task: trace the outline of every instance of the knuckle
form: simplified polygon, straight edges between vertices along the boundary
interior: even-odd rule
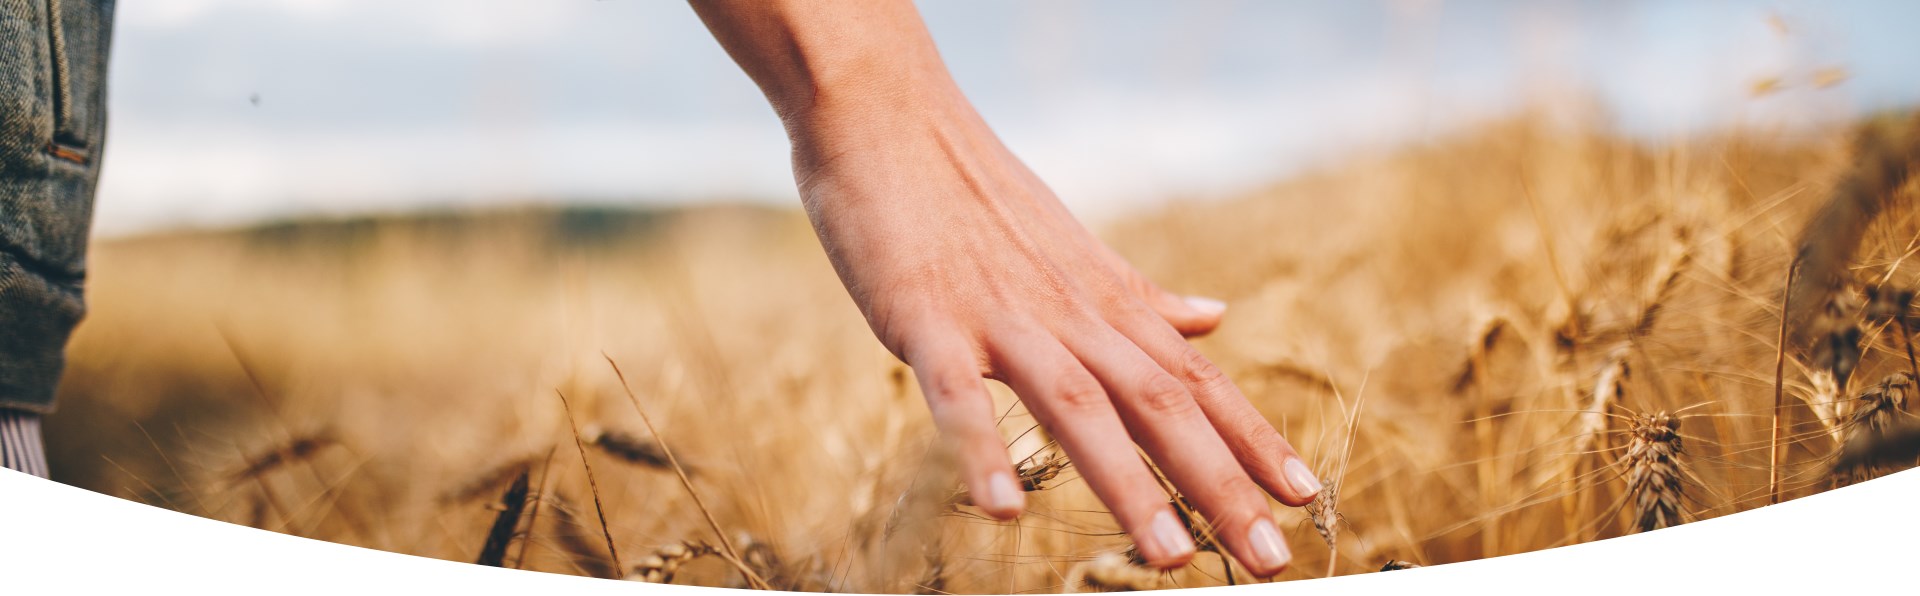
[[[1136,271],[1129,269],[1121,275],[1126,286],[1133,294],[1142,297],[1153,297],[1163,292],[1158,285]]]
[[[1181,356],[1174,372],[1183,382],[1207,391],[1217,390],[1229,381],[1223,372],[1198,351],[1187,347]]]
[[[952,371],[944,371],[927,374],[923,383],[923,392],[927,400],[936,404],[947,405],[963,402],[973,397],[978,383],[978,379],[965,373]]]
[[[1213,485],[1217,496],[1223,502],[1244,509],[1243,505],[1252,502],[1256,496],[1262,494],[1259,488],[1249,476],[1236,470],[1234,473],[1224,474],[1222,478],[1216,481]]]
[[[1232,473],[1214,483],[1213,508],[1208,514],[1209,518],[1225,527],[1236,527],[1246,521],[1265,514],[1263,493],[1256,483],[1244,473]]]
[[[1291,448],[1276,432],[1269,429],[1263,419],[1256,425],[1248,425],[1255,429],[1240,433],[1239,457],[1245,465],[1264,470],[1277,468],[1283,460],[1283,455],[1291,454]]]
[[[1166,374],[1152,374],[1140,387],[1142,406],[1151,413],[1162,415],[1182,414],[1198,407],[1191,395],[1181,383]]]
[[[1061,381],[1056,392],[1058,401],[1066,408],[1077,410],[1096,408],[1110,405],[1109,395],[1100,384],[1089,377],[1081,376],[1071,376]]]

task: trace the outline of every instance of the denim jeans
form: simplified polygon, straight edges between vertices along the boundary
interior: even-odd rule
[[[105,125],[105,77],[111,34],[113,0],[0,0],[0,407],[42,413],[51,411],[69,334],[84,314],[83,292],[88,235]]]

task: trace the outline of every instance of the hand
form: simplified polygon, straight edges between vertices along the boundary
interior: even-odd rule
[[[1000,143],[947,76],[910,3],[709,2],[695,2],[696,10],[774,102],[793,141],[794,171],[810,219],[846,287],[882,343],[913,368],[937,425],[957,448],[973,503],[1001,520],[1017,516],[1025,506],[982,377],[1007,383],[1061,446],[1152,565],[1171,568],[1188,562],[1196,548],[1135,445],[1143,449],[1210,522],[1226,549],[1256,575],[1269,576],[1283,570],[1291,555],[1272,520],[1266,494],[1292,506],[1306,505],[1321,487],[1293,449],[1215,366],[1190,346],[1181,334],[1205,333],[1217,325],[1225,305],[1205,299],[1184,299],[1155,287],[1079,224],[1043,183]]]
[[[1133,447],[1137,442],[1214,525],[1230,552],[1256,574],[1272,575],[1291,559],[1260,489],[1291,505],[1304,505],[1321,487],[1290,446],[1222,374],[1181,337],[1212,330],[1225,306],[1215,301],[1179,297],[1154,286],[1079,224],[1040,180],[1009,152],[956,94],[896,104],[816,112],[795,130],[795,171],[805,206],[836,269],[880,341],[914,369],[937,424],[962,454],[963,474],[975,504],[995,518],[1018,516],[1024,501],[981,377],[1005,381],[1057,440],[1153,565],[1185,564],[1195,548],[1160,487]]]

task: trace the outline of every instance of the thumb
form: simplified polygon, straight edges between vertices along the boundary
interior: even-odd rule
[[[1129,268],[1127,274],[1130,289],[1159,315],[1184,336],[1192,337],[1204,335],[1211,332],[1220,324],[1222,316],[1227,307],[1226,303],[1217,299],[1199,296],[1182,296],[1165,290]]]

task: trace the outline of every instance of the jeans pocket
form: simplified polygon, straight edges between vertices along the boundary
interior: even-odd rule
[[[69,45],[62,0],[44,0],[47,6],[48,74],[50,107],[53,119],[52,137],[46,149],[56,158],[84,165],[89,161],[89,136],[75,112],[75,92],[73,63],[70,59],[72,50]]]

